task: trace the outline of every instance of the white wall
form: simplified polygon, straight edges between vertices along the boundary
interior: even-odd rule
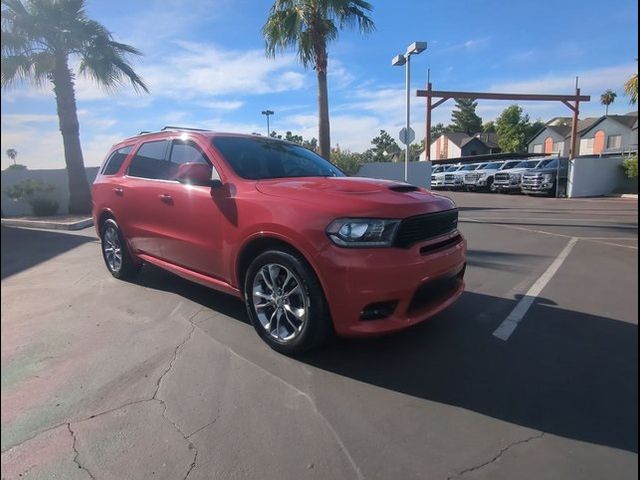
[[[46,195],[58,202],[60,206],[58,212],[60,214],[68,213],[68,179],[66,169],[57,169],[55,170],[21,170],[17,171],[9,170],[5,170],[1,172],[1,204],[3,215],[31,215],[31,210],[29,205],[23,202],[16,202],[9,199],[6,194],[7,187],[27,179],[40,180],[55,187],[54,191]],[[92,183],[100,167],[88,167],[86,171],[89,182]]]
[[[432,143],[430,149],[431,160],[433,161],[438,158],[437,148],[438,138],[440,141],[440,148],[441,152],[444,152],[445,148],[444,142],[447,141],[447,156],[440,157],[440,159],[457,158],[462,156],[461,148],[447,138],[445,134],[443,134],[434,141]]]
[[[622,156],[601,157],[599,156],[582,156],[571,161],[569,177],[568,196],[572,198],[579,197],[587,197],[600,196],[634,190],[634,183],[637,192],[637,180],[634,182],[626,177],[621,167],[623,158]]]

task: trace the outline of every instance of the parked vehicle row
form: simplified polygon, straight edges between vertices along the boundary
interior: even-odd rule
[[[513,160],[457,165],[437,166],[432,170],[431,188],[435,190],[442,189],[446,190],[483,191],[487,192],[537,194],[555,195],[558,172],[560,173],[559,182],[560,195],[566,191],[568,167],[568,159],[546,158],[523,160]]]

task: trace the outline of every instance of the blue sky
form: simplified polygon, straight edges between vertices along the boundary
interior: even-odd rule
[[[356,151],[364,150],[381,128],[395,135],[404,122],[404,69],[390,66],[390,59],[415,39],[429,42],[428,50],[412,60],[412,89],[423,88],[430,67],[434,88],[448,90],[479,90],[540,93],[571,93],[575,76],[580,75],[583,93],[592,95],[592,102],[584,106],[581,117],[603,114],[598,96],[608,87],[620,94],[609,113],[624,113],[633,109],[622,95],[622,83],[637,69],[638,5],[634,0],[498,1],[395,1],[372,1],[377,31],[367,36],[345,30],[330,48],[330,101],[332,144]],[[87,166],[99,164],[110,145],[126,136],[172,124],[242,132],[265,132],[265,122],[260,110],[273,109],[272,128],[280,132],[290,130],[308,137],[317,136],[316,82],[313,70],[305,71],[292,52],[267,60],[260,32],[270,6],[270,1],[244,0],[200,0],[87,1],[88,14],[107,26],[118,40],[134,45],[146,54],[134,64],[151,88],[151,95],[138,95],[129,87],[107,93],[84,78],[78,78],[77,91],[83,149]],[[8,148],[18,149],[18,161],[33,169],[64,167],[61,138],[58,129],[52,90],[22,85],[2,93],[2,153]],[[557,115],[568,115],[568,109],[559,104],[523,103],[532,119],[548,119]],[[420,139],[424,134],[424,101],[413,97],[412,123]],[[494,119],[509,103],[484,101],[477,108],[484,121]],[[434,111],[434,121],[449,122],[452,105],[448,103]],[[3,153],[2,169],[10,163]]]

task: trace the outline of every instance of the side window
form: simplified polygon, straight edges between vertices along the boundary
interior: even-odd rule
[[[122,165],[127,156],[132,150],[132,146],[128,146],[117,150],[113,152],[106,162],[101,173],[104,175],[113,175],[117,173]]]
[[[168,179],[168,163],[165,158],[167,144],[166,140],[148,142],[142,144],[136,153],[129,166],[128,175],[136,177],[155,179]]]
[[[199,164],[207,166],[211,169],[211,165],[204,153],[192,142],[174,141],[172,143],[169,161],[169,173],[168,178],[173,179],[179,176],[182,169],[187,167],[182,167],[183,165],[190,164]]]

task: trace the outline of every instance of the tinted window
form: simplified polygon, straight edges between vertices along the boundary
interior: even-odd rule
[[[477,169],[478,167],[478,165],[468,165],[464,167],[460,170],[468,171],[472,171]]]
[[[502,164],[499,162],[493,162],[495,163],[490,163],[483,168],[485,169],[494,170],[500,168]]]
[[[168,172],[168,163],[165,159],[165,153],[167,141],[160,141],[148,142],[141,145],[131,162],[129,168],[128,175],[138,177],[156,179],[166,179]]]
[[[505,162],[505,163],[502,168],[503,170],[505,169],[509,169],[514,168],[517,164],[518,166],[519,161],[508,161],[510,162]]]
[[[258,179],[295,177],[345,176],[338,168],[310,150],[297,145],[261,138],[239,137],[214,137],[213,144],[220,152],[236,173],[243,178],[256,180]]]
[[[516,167],[517,168],[526,168],[530,169],[531,168],[535,168],[538,162],[537,160],[535,161],[523,161],[517,164]]]
[[[202,151],[192,142],[175,141],[172,143],[171,152],[169,158],[169,166],[168,179],[174,179],[178,175],[181,165],[190,164],[194,163],[198,164],[211,165]]]
[[[117,173],[122,165],[122,164],[132,149],[131,145],[117,150],[111,154],[104,167],[102,173],[104,175],[113,175]]]

